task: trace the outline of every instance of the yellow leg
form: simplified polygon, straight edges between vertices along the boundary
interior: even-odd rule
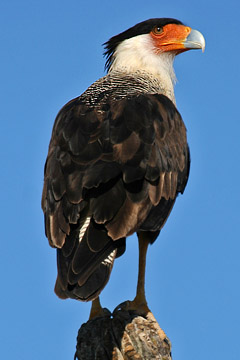
[[[103,309],[101,305],[99,297],[96,298],[96,299],[92,301],[92,303],[89,319],[90,320],[96,317],[104,315],[103,314]]]
[[[147,304],[145,293],[145,281],[146,259],[147,251],[149,243],[149,242],[147,238],[147,234],[143,232],[139,234],[138,233],[139,251],[139,264],[138,277],[137,290],[136,295],[133,301],[129,302],[129,304],[128,308],[131,309],[135,310],[141,313],[146,314],[150,311]]]
[[[158,331],[159,335],[162,340],[166,340],[166,335],[162,329],[161,329],[152,313],[147,304],[145,293],[145,281],[146,259],[147,251],[149,243],[148,232],[142,232],[138,233],[139,253],[139,263],[138,278],[136,295],[133,301],[128,301],[124,302],[117,307],[116,308],[113,313],[117,312],[122,309],[128,311],[134,311],[138,315],[146,317],[148,320],[153,322],[155,327]]]

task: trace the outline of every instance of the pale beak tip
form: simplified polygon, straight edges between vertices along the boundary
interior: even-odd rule
[[[192,29],[190,34],[188,36],[184,44],[186,48],[193,49],[201,49],[203,53],[205,50],[205,40],[203,36],[199,31]]]

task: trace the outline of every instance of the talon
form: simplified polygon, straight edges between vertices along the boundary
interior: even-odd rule
[[[127,312],[130,301],[127,300],[127,301],[121,303],[114,309],[113,314],[115,314],[119,311],[124,311],[126,310]]]
[[[90,313],[89,320],[91,320],[98,317],[109,317],[111,316],[111,312],[106,308],[102,308],[99,298],[98,296],[98,298],[92,301],[92,305]]]
[[[135,299],[132,301],[126,301],[120,304],[114,309],[113,314],[113,315],[117,315],[115,314],[120,311],[133,312],[141,316],[147,317],[150,312],[151,314],[151,312],[146,302],[140,302]]]

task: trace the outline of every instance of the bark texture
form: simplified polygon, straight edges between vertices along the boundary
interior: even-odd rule
[[[75,360],[100,360],[104,359],[109,360],[149,360],[153,359],[160,360],[171,360],[171,344],[165,333],[159,326],[151,312],[144,316],[128,309],[122,304],[116,308],[112,314],[106,308],[103,316],[94,318],[81,326],[78,333]]]

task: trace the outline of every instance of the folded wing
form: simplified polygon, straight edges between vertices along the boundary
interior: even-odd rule
[[[95,106],[86,106],[80,97],[73,100],[64,106],[57,116],[54,126],[45,168],[44,185],[42,200],[42,205],[45,216],[45,226],[50,245],[57,248],[58,266],[58,274],[55,291],[62,298],[70,297],[85,301],[91,300],[97,297],[108,281],[115,257],[119,256],[125,251],[125,238],[137,231],[149,231],[154,234],[153,241],[166,221],[178,193],[183,192],[188,178],[189,168],[189,153],[186,136],[186,130],[180,115],[171,101],[163,95],[145,94],[112,101],[104,99]]]

